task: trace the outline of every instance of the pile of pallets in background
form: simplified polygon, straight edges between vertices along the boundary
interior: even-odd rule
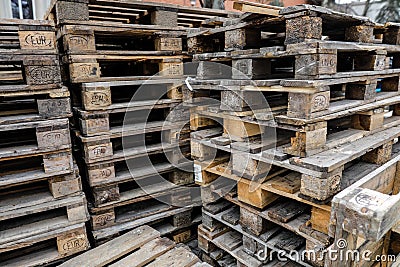
[[[58,56],[54,23],[48,21],[12,20],[2,19],[0,25],[0,174],[0,266],[29,266],[45,264],[56,261],[90,248],[85,226],[88,216],[86,198],[82,191],[81,179],[76,165],[73,160],[68,118],[72,116],[68,89],[62,85]]]
[[[191,151],[195,164],[195,181],[202,186],[203,222],[199,229],[199,245],[205,253],[203,260],[222,265],[234,262],[247,266],[260,266],[266,262],[277,260],[277,254],[304,266],[323,266],[327,258],[323,251],[335,247],[337,241],[352,234],[348,249],[370,250],[372,255],[388,253],[389,230],[400,217],[392,212],[397,208],[398,176],[396,166],[399,149],[397,139],[400,135],[400,97],[399,92],[400,24],[376,25],[366,18],[353,16],[314,6],[303,5],[279,9],[272,9],[241,2],[256,13],[245,13],[241,18],[224,21],[223,27],[190,31],[188,35],[188,50],[194,54],[194,61],[198,61],[197,75],[183,91],[185,104],[191,108]],[[356,183],[370,173],[374,174],[361,184]],[[306,257],[295,259],[294,251],[301,255],[306,251]],[[332,198],[341,191],[340,195],[331,203]]]
[[[206,263],[201,262],[197,256],[191,252],[187,245],[177,244],[169,239],[164,237],[160,237],[160,232],[148,226],[141,226],[123,235],[103,244],[64,263],[59,267],[80,267],[84,262],[86,267],[95,266],[119,266],[124,267],[133,266],[146,266],[150,267],[163,266],[171,266],[178,267],[182,266],[205,267],[211,267]]]
[[[77,1],[59,0],[52,2],[46,18],[55,21],[58,29],[57,36],[65,77],[71,92],[74,112],[74,144],[79,158],[81,174],[84,178],[88,198],[92,204],[90,209],[92,233],[96,243],[100,243],[140,225],[151,224],[164,235],[170,235],[177,241],[185,241],[194,237],[201,219],[200,210],[197,206],[199,202],[199,188],[194,186],[193,165],[190,160],[189,111],[182,106],[182,86],[184,78],[184,62],[192,60],[184,51],[186,47],[186,28],[179,26],[188,9],[203,20],[218,14],[229,16],[230,12],[202,11],[152,3],[117,1]]]

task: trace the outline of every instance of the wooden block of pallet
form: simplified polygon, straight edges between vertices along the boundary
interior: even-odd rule
[[[21,239],[21,243],[15,247],[10,252],[7,248],[7,251],[0,254],[0,262],[2,266],[35,266],[44,264],[55,263],[65,258],[83,251],[87,250],[90,246],[84,223],[77,224],[53,230],[49,230],[44,234],[38,234],[29,238]],[[46,225],[42,225],[42,227],[46,227]]]
[[[177,247],[174,242],[166,238],[161,238],[159,232],[148,226],[141,226],[94,249],[81,255],[71,259],[59,266],[79,266],[84,262],[92,266],[104,266],[113,263],[109,266],[193,266],[200,261],[187,247]]]
[[[343,236],[345,231],[365,239],[372,241],[378,241],[384,237],[392,227],[396,225],[399,219],[395,211],[400,202],[397,194],[389,195],[393,192],[398,192],[398,165],[399,155],[384,164],[373,172],[344,190],[335,197],[332,203],[333,207],[333,213],[332,218],[337,218],[333,223],[336,228],[337,239]],[[342,225],[338,224],[343,220],[347,221]],[[369,228],[364,228],[365,223],[369,225]],[[352,210],[354,212],[352,216],[349,215]]]

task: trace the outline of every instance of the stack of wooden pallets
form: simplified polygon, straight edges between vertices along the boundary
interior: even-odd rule
[[[195,160],[196,182],[202,186],[203,223],[199,228],[199,246],[205,251],[207,260],[223,265],[233,261],[245,266],[260,266],[269,260],[274,267],[277,253],[304,266],[323,266],[327,258],[322,251],[335,247],[337,241],[352,234],[351,247],[363,251],[369,249],[373,255],[387,252],[388,232],[398,219],[397,214],[389,216],[399,203],[397,199],[398,174],[396,166],[399,149],[397,139],[400,135],[399,117],[400,29],[398,24],[376,25],[366,18],[347,15],[316,6],[302,5],[276,10],[241,2],[256,13],[245,13],[241,18],[225,21],[223,27],[204,30],[193,30],[188,35],[189,50],[198,62],[197,74],[184,93],[185,102],[191,109],[191,153]],[[307,254],[302,259],[295,259],[293,251]],[[266,251],[267,259],[256,256],[261,250]],[[319,258],[303,251],[318,251]],[[362,187],[371,191],[358,194]],[[377,208],[368,207],[375,199]],[[360,261],[370,267],[373,263]],[[341,191],[337,198],[331,199]]]
[[[179,26],[191,16],[197,16],[202,21],[208,19],[207,25],[220,24],[211,18],[217,14],[228,16],[231,12],[202,11],[174,6],[139,2],[88,0],[76,1],[61,0],[53,1],[46,18],[55,21],[58,28],[57,37],[66,79],[72,95],[74,110],[74,140],[81,164],[80,169],[85,182],[92,207],[90,208],[92,233],[96,243],[108,240],[125,231],[144,224],[153,224],[163,235],[170,234],[177,241],[184,241],[193,237],[201,217],[199,208],[193,208],[194,204],[199,202],[199,190],[194,184],[189,143],[189,110],[183,106],[181,89],[184,79],[184,63],[192,58],[184,52],[186,48],[186,28]]]
[[[0,20],[0,173],[0,266],[33,266],[52,262],[88,249],[89,245],[85,227],[88,216],[86,198],[82,191],[81,181],[77,167],[73,161],[68,119],[72,115],[68,89],[61,84],[61,76],[57,49],[54,23],[47,21],[17,20]]]

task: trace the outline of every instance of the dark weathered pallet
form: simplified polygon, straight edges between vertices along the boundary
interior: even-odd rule
[[[6,124],[0,127],[0,133],[2,137],[2,141],[0,153],[0,160],[9,160],[32,155],[34,156],[51,152],[65,150],[71,148],[71,143],[68,119],[55,119],[53,120],[38,121]]]
[[[49,95],[37,94],[39,95],[13,96],[5,96],[0,103],[0,125],[8,125],[16,123],[39,121],[45,119],[53,119],[71,117],[72,115],[70,99],[68,96],[70,94],[64,94],[68,97],[49,97]]]
[[[189,113],[188,109],[178,104],[181,101],[173,99],[162,99],[160,100],[138,101],[130,103],[123,103],[110,106],[108,109],[100,111],[86,111],[76,108],[74,110],[79,121],[79,129],[83,136],[91,136],[104,134],[113,135],[129,134],[129,132],[136,132],[140,129],[143,131],[149,124],[149,128],[156,126],[161,126],[165,124],[166,128],[170,123],[187,122],[189,118]]]
[[[352,101],[346,101],[340,106],[340,101],[332,103],[331,107],[325,112],[315,113],[320,115],[312,119],[297,119],[282,115],[275,115],[272,122],[274,112],[267,110],[260,110],[250,111],[251,116],[245,116],[247,112],[236,112],[222,111],[217,107],[210,106],[191,109],[191,130],[207,129],[192,133],[192,155],[199,160],[216,153],[212,150],[212,143],[225,146],[225,150],[230,148],[253,153],[257,153],[263,150],[275,147],[280,147],[279,151],[290,155],[301,156],[310,156],[346,143],[358,140],[362,138],[397,125],[399,117],[397,111],[400,97],[396,96],[363,105],[358,105]],[[200,143],[211,140],[211,148],[203,148]],[[224,127],[224,131],[217,125],[219,124]],[[303,107],[304,103],[298,107]]]
[[[139,124],[138,127],[131,127],[129,131],[124,129],[122,132],[114,132],[112,131],[108,134],[94,136],[88,137],[82,136],[79,132],[75,131],[76,139],[76,144],[81,148],[83,158],[87,164],[98,163],[107,160],[111,160],[115,161],[128,158],[132,156],[139,156],[146,153],[151,154],[161,150],[172,156],[176,152],[177,154],[180,148],[184,150],[184,146],[189,144],[190,132],[189,127],[181,128],[181,123],[167,123],[152,122],[144,124]],[[179,158],[172,157],[170,161],[179,162]]]
[[[27,85],[31,87],[35,86],[40,88],[42,86],[47,89],[49,85],[56,85],[55,89],[61,87],[61,75],[59,62],[57,53],[50,54],[43,54],[37,53],[33,54],[9,53],[0,53],[0,81],[1,91],[7,91],[11,84],[16,86]]]
[[[192,165],[188,162],[184,162],[184,158],[179,162],[171,163],[168,157],[168,152],[165,154],[156,151],[150,152],[143,150],[146,154],[133,155],[126,159],[113,160],[87,165],[85,169],[87,172],[87,180],[92,188],[92,192],[95,204],[100,206],[107,203],[136,197],[136,195],[142,196],[144,192],[140,190],[139,185],[150,185],[160,181],[162,183],[153,189],[159,191],[165,189],[164,179],[170,182],[168,188],[176,187],[176,185],[185,185],[193,183],[193,175],[189,172]],[[175,168],[181,167],[184,171],[180,171]]]
[[[69,74],[69,79],[71,83],[93,82],[123,80],[135,80],[145,75],[148,79],[152,76],[161,76],[165,78],[182,78],[184,73],[184,67],[183,60],[189,57],[166,52],[138,51],[126,53],[99,50],[95,55],[88,54],[84,55],[66,55],[62,57],[63,66]]]
[[[150,267],[161,266],[191,266],[195,267],[201,261],[190,250],[187,246],[177,246],[173,241],[166,238],[161,238],[162,234],[156,230],[146,225],[137,228],[125,234],[107,242],[94,249],[64,263],[59,266],[63,267],[78,266],[83,262],[91,263],[94,266],[105,266],[112,262],[111,266],[146,266]]]
[[[116,107],[133,107],[135,103],[144,106],[148,105],[153,100],[155,105],[157,100],[162,100],[171,99],[178,100],[182,99],[182,88],[183,81],[179,79],[151,79],[149,80],[125,81],[104,82],[84,83],[79,86],[71,86],[73,105],[78,106],[87,111],[114,109]]]
[[[300,43],[307,41],[325,40],[340,41],[363,43],[380,43],[397,45],[399,42],[399,25],[393,24],[388,24],[383,27],[372,22],[369,18],[365,17],[354,16],[334,11],[321,7],[306,5],[297,5],[299,6],[283,8],[280,12],[281,16],[273,17],[263,15],[249,14],[245,14],[240,18],[228,20],[224,22],[223,27],[219,27],[214,29],[197,29],[189,31],[188,40],[189,52],[195,53],[199,53],[219,51],[228,51],[240,49],[257,48],[264,46],[269,46]],[[380,39],[376,39],[375,34],[381,34]]]
[[[194,215],[192,205],[193,203],[191,199],[184,196],[180,196],[184,190],[179,191],[172,191],[168,194],[164,193],[159,201],[153,198],[148,198],[140,202],[122,206],[109,206],[108,209],[102,209],[95,208],[91,209],[91,223],[93,231],[92,232],[94,239],[98,242],[103,241],[126,231],[145,224],[154,224],[161,221],[167,222],[170,221],[176,227],[184,225],[188,226],[192,224],[192,215]],[[168,200],[168,198],[173,198],[177,201],[181,201],[182,206],[173,206],[167,202],[163,202],[166,200],[175,203],[173,199]],[[188,202],[187,206],[183,205]]]
[[[50,222],[41,222],[37,224],[43,228],[41,230],[48,228],[44,233],[38,233],[31,237],[23,238],[10,244],[6,249],[1,249],[0,260],[0,264],[3,266],[36,266],[46,264],[53,263],[88,249],[90,246],[84,223],[76,224],[55,229],[51,229],[53,224]]]
[[[27,180],[37,180],[59,175],[68,174],[72,173],[74,169],[73,164],[73,160],[71,150],[63,150],[59,151],[42,153],[31,153],[24,156],[19,156],[1,160],[2,168],[0,174],[0,179],[6,183],[15,179],[24,181]],[[18,147],[19,153],[26,152],[20,147]]]
[[[40,170],[30,169],[26,170],[22,169],[19,173],[11,173],[0,176],[0,186],[4,191],[19,194],[25,190],[37,189],[46,189],[55,198],[59,198],[63,197],[82,191],[81,177],[79,175],[79,171],[77,166],[73,166],[75,167],[72,173],[61,174],[59,175],[44,174]]]
[[[248,79],[261,80],[278,78],[313,79],[321,79],[358,76],[362,73],[365,75],[373,75],[378,71],[398,69],[399,67],[398,60],[400,51],[396,45],[366,45],[342,42],[322,41],[316,41],[297,45],[288,45],[285,47],[266,47],[258,49],[242,50],[231,52],[223,52],[199,54],[194,55],[194,60],[198,61],[197,78],[205,80],[210,79],[235,79],[244,80]]]
[[[187,27],[198,27],[202,25],[211,27],[215,24],[207,20],[217,17],[237,17],[238,13],[229,11],[204,8],[185,7],[180,5],[176,5],[163,3],[114,1],[111,3],[107,1],[97,0],[81,0],[77,1],[63,0],[53,0],[51,3],[45,18],[49,20],[53,20],[58,24],[63,24],[68,23],[68,20],[93,21],[97,21],[106,22],[110,24],[147,24],[162,25],[172,27],[182,26]]]
[[[71,25],[62,25],[58,33],[58,38],[62,42],[65,54],[94,54],[103,52],[126,54],[136,51],[159,51],[170,52],[174,54],[181,54],[182,50],[182,38],[185,34],[184,30],[180,28],[175,28],[152,25],[112,25],[102,22],[94,22],[70,21]]]
[[[53,55],[56,51],[56,40],[54,22],[41,20],[30,20],[26,19],[22,20],[14,19],[0,19],[0,52],[14,52],[19,50],[29,52],[33,54],[40,52],[49,52]]]

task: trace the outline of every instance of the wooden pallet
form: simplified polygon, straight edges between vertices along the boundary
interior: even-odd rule
[[[231,17],[238,16],[238,13],[229,11],[219,10],[204,8],[185,7],[180,5],[153,3],[149,2],[133,1],[128,2],[124,1],[115,1],[111,2],[102,0],[65,1],[53,0],[45,16],[46,19],[53,20],[58,24],[66,24],[69,20],[96,21],[106,22],[110,24],[147,24],[162,25],[172,27],[182,26],[185,27],[196,27],[203,26],[212,27],[221,23],[219,20],[214,20],[214,17],[226,18]]]
[[[109,53],[116,52],[123,54],[131,53],[139,51],[157,51],[172,52],[168,54],[181,54],[182,50],[182,38],[185,34],[184,30],[180,28],[166,27],[154,25],[110,25],[104,22],[70,21],[68,25],[62,25],[58,33],[58,38],[62,42],[65,54],[95,54],[104,51],[108,51]]]
[[[177,166],[184,168],[191,168],[186,159],[190,152],[186,142],[189,140],[175,141],[172,138],[170,144],[165,141],[153,144],[144,143],[144,136],[137,136],[137,140],[134,136],[123,137],[131,140],[112,139],[107,142],[84,143],[81,147],[83,156],[82,165],[84,161],[88,179],[91,186],[99,186],[108,184],[128,182],[156,174],[171,171]],[[130,174],[128,169],[137,171]],[[107,141],[105,136],[104,141]],[[150,135],[145,136],[150,137]]]
[[[191,130],[198,130],[192,133],[192,155],[200,160],[216,153],[214,144],[223,146],[222,150],[230,152],[230,148],[242,151],[248,151],[252,153],[258,153],[262,150],[278,147],[280,152],[291,155],[304,157],[314,155],[346,143],[358,140],[367,136],[392,127],[398,125],[398,118],[396,111],[400,98],[396,96],[359,106],[345,105],[349,108],[339,107],[338,109],[343,111],[321,114],[312,119],[302,119],[292,118],[287,115],[275,115],[272,121],[273,111],[262,109],[251,112],[236,112],[222,111],[219,106],[207,106],[191,109]],[[334,106],[330,109],[334,111]]]
[[[203,172],[207,177],[214,174],[238,181],[237,198],[232,183],[228,183],[221,177],[202,188],[203,203],[215,203],[221,196],[237,206],[236,208],[227,211],[225,216],[232,224],[232,211],[240,209],[240,225],[251,233],[258,235],[264,233],[271,223],[277,224],[306,238],[306,245],[307,249],[316,251],[318,256],[322,247],[327,248],[331,243],[328,235],[335,237],[335,226],[337,235],[336,240],[347,238],[343,231],[352,231],[356,226],[361,228],[366,224],[371,225],[358,233],[358,240],[367,240],[366,245],[362,247],[360,251],[367,249],[377,251],[388,238],[387,231],[398,221],[397,217],[386,220],[379,218],[391,215],[390,211],[381,212],[382,215],[372,215],[377,213],[371,213],[371,216],[379,216],[378,220],[371,222],[370,216],[352,215],[348,208],[351,206],[353,210],[358,209],[359,213],[363,213],[359,207],[354,208],[354,204],[349,204],[348,200],[356,194],[370,194],[377,198],[378,192],[359,189],[361,184],[369,188],[375,188],[379,192],[391,192],[393,185],[396,185],[396,165],[399,153],[398,144],[392,156],[392,160],[382,166],[355,165],[345,170],[342,177],[342,186],[347,188],[337,195],[340,202],[335,198],[333,206],[317,204],[298,197],[297,189],[289,175],[278,178],[269,178],[261,187],[259,193],[248,193],[249,183],[245,182],[245,190],[241,185],[242,181],[247,181],[240,177],[231,175],[220,165],[210,168],[210,172]],[[243,203],[239,200],[255,203],[260,198],[266,200],[267,206],[262,211]],[[390,197],[381,194],[386,206],[396,209],[397,201],[397,196]],[[340,220],[350,220],[352,224],[343,223],[346,230],[341,230],[341,224],[336,222],[337,214],[343,213]],[[316,266],[323,266],[325,257],[320,257],[317,261],[314,257],[313,263]],[[214,205],[226,210],[227,205]],[[378,209],[385,210],[382,203]],[[300,181],[297,181],[297,188],[300,188]],[[203,224],[207,221],[203,214]],[[246,195],[245,201],[241,196]],[[370,179],[363,179],[366,175]],[[352,194],[354,187],[356,193]],[[347,200],[342,200],[345,195]],[[210,227],[217,227],[210,224]]]
[[[79,86],[74,86],[70,88],[72,92],[73,105],[87,111],[102,110],[111,110],[117,107],[129,107],[136,103],[143,106],[148,105],[150,101],[171,99],[178,100],[182,99],[182,90],[181,86],[183,82],[178,79],[152,79],[150,80],[124,81],[107,82],[103,83],[99,82],[95,83],[84,83]]]
[[[106,134],[112,136],[121,136],[122,133],[126,134],[138,132],[139,129],[143,129],[155,127],[160,127],[165,124],[166,129],[169,124],[176,123],[183,121],[188,121],[189,116],[187,108],[179,105],[180,100],[168,99],[157,100],[141,101],[129,103],[125,103],[121,105],[114,105],[107,110],[99,111],[85,111],[79,108],[74,108],[74,111],[79,122],[79,128],[82,135],[87,136],[102,135]]]
[[[143,75],[149,78],[152,76],[161,76],[164,78],[182,78],[184,74],[184,59],[189,58],[188,56],[168,54],[168,52],[148,51],[142,51],[127,53],[123,53],[108,51],[99,51],[93,55],[89,54],[83,55],[66,55],[62,57],[62,60],[65,71],[69,73],[69,81],[73,83],[126,80],[132,80],[143,79]]]
[[[13,158],[2,161],[2,169],[0,175],[1,185],[4,186],[21,183],[19,182],[25,183],[52,178],[52,177],[71,174],[74,170],[72,154],[71,150],[65,150],[61,151],[44,153],[37,153],[21,157]]]
[[[189,126],[179,130],[183,123],[179,123],[160,122],[159,121],[135,125],[135,127],[125,128],[120,132],[111,130],[109,134],[98,135],[86,137],[81,135],[80,132],[75,131],[76,139],[76,143],[82,150],[82,156],[87,164],[98,163],[107,160],[117,161],[123,159],[127,159],[133,156],[139,157],[140,155],[153,154],[162,150],[166,153],[171,162],[178,163],[182,160],[178,156],[179,150],[183,151],[183,154],[188,153],[186,147],[189,143]]]
[[[192,202],[190,190],[186,189],[174,190],[173,188],[166,192],[154,193],[153,196],[142,193],[141,197],[128,201],[112,204],[98,208],[91,208],[91,219],[92,233],[96,242],[102,242],[133,228],[146,224],[157,224],[160,222],[171,222],[173,227],[165,230],[165,234],[178,230],[184,227],[188,227],[197,222],[196,212],[192,211],[192,207],[198,204],[197,202]],[[176,205],[183,205],[178,207],[170,204],[171,200]],[[185,202],[188,205],[184,206]]]
[[[25,157],[31,155],[37,155],[57,151],[71,149],[71,144],[68,119],[56,119],[54,120],[37,121],[7,124],[0,127],[0,132],[2,136],[2,143],[0,155],[0,160],[7,160],[16,159],[20,157]],[[21,142],[21,137],[24,140]]]
[[[32,55],[26,52],[22,53],[11,53],[2,53],[0,57],[0,84],[2,91],[7,91],[11,86],[9,85],[20,85],[31,86],[31,89],[36,89],[32,86],[48,88],[50,86],[57,88],[61,88],[61,76],[58,58],[58,56],[55,51],[53,54],[43,54],[37,53]]]
[[[72,116],[71,105],[68,91],[66,94],[62,94],[62,97],[54,96],[50,93],[37,95],[15,96],[5,96],[0,103],[0,119],[1,117],[0,125],[6,125],[16,123],[37,121],[47,119],[51,119],[64,118]]]
[[[309,198],[304,196],[303,192],[313,188],[304,182],[304,175],[297,172],[286,172],[281,169],[276,169],[272,168],[267,177],[263,176],[262,183],[258,184],[256,179],[252,187],[251,181],[241,176],[235,175],[231,170],[233,163],[222,163],[213,165],[209,165],[199,162],[195,162],[196,177],[198,182],[203,185],[202,190],[203,201],[207,203],[212,202],[225,195],[235,188],[237,182],[237,199],[242,202],[254,207],[263,209],[269,206],[278,199],[284,197],[302,203],[310,208],[311,212],[311,225],[312,229],[328,235],[328,227],[330,219],[330,206]],[[338,190],[343,190],[362,178],[367,174],[373,172],[380,167],[380,164],[374,164],[362,162],[355,162],[347,164],[341,174]],[[398,153],[398,145],[396,144],[393,149],[393,153],[390,157],[394,158]],[[389,177],[385,182],[390,183]],[[259,213],[257,210],[252,213]],[[324,202],[329,204],[329,200]],[[314,193],[319,192],[316,189]],[[249,190],[253,187],[253,191]],[[249,206],[245,208],[249,209]]]
[[[72,173],[68,173],[59,175],[43,174],[38,170],[33,169],[23,170],[19,173],[14,171],[8,174],[4,174],[0,176],[0,187],[6,191],[10,190],[13,192],[18,192],[26,190],[35,189],[45,190],[51,194],[55,198],[59,198],[63,197],[82,191],[81,177],[79,175],[79,171],[77,166],[75,165]]]
[[[377,169],[341,192],[332,200],[332,221],[329,234],[335,237],[336,244],[332,249],[337,249],[337,240],[345,240],[349,244],[343,251],[354,249],[361,251],[368,249],[373,252],[373,256],[377,253],[380,255],[390,255],[393,251],[393,245],[389,251],[390,240],[394,245],[396,241],[391,238],[392,231],[395,237],[398,232],[398,222],[400,219],[397,213],[399,202],[399,197],[398,164],[400,157],[397,153],[397,155]],[[354,266],[353,262],[348,261],[343,263],[347,266]],[[336,262],[331,262],[331,266],[338,266]],[[390,262],[385,263],[391,265],[396,266],[396,263]],[[354,242],[348,242],[351,238]],[[391,255],[396,257],[397,253]]]
[[[89,266],[153,266],[207,266],[201,264],[199,259],[190,251],[188,247],[182,246],[178,246],[172,241],[166,238],[160,238],[160,232],[148,226],[141,226],[94,249],[70,260],[59,266],[80,266],[83,262]]]
[[[369,171],[371,167],[376,169],[376,166],[384,163],[391,158],[393,139],[397,138],[396,128],[393,128],[338,147],[306,158],[299,158],[295,157],[287,159],[274,158],[267,153],[272,152],[276,149],[267,150],[256,154],[252,154],[244,152],[232,153],[231,167],[234,174],[249,179],[265,181],[266,176],[270,170],[272,171],[277,169],[290,170],[294,171],[299,174],[301,179],[300,196],[303,198],[320,203],[326,202],[336,193],[347,186],[343,176],[345,172],[353,172],[358,168],[360,174],[364,171]],[[257,198],[253,198],[253,205],[263,208],[267,204],[262,201],[257,202]],[[245,183],[243,181],[242,186],[246,192],[249,182]],[[263,199],[261,190],[259,200]],[[350,176],[348,182],[354,182]],[[206,161],[205,166],[210,165]],[[389,139],[383,140],[386,136]]]
[[[278,78],[313,79],[341,78],[345,77],[358,76],[362,73],[370,73],[373,75],[375,71],[394,69],[398,68],[396,60],[399,54],[398,46],[392,45],[366,45],[342,42],[326,41],[315,41],[300,45],[296,44],[295,45],[264,47],[259,49],[241,50],[230,52],[222,52],[199,54],[194,55],[194,60],[199,62],[199,66],[197,72],[197,78],[202,80],[213,79],[247,79],[262,80]],[[229,67],[233,67],[231,71]]]
[[[1,233],[3,237],[0,246],[0,251],[3,252],[11,251],[35,243],[39,242],[50,237],[52,233],[60,233],[65,232],[64,228],[84,223],[89,219],[87,209],[86,199],[83,193],[79,193],[60,199],[55,199],[47,193],[41,193],[27,192],[27,194],[22,196],[14,196],[11,198],[6,198],[7,196],[3,199],[1,222],[2,226]]]
[[[29,52],[33,54],[43,52],[47,52],[53,54],[56,52],[56,40],[54,23],[49,21],[41,20],[30,20],[26,19],[22,20],[14,19],[0,19],[0,37],[1,35],[0,48],[0,52],[11,52],[22,51]]]
[[[21,239],[19,243],[12,247],[14,249],[10,251],[8,249],[0,254],[0,262],[2,266],[35,266],[57,262],[70,256],[86,250],[90,247],[89,241],[87,235],[85,225],[82,223],[77,224],[53,230],[46,231],[46,233],[38,234],[29,238]],[[50,221],[46,223],[42,222],[38,225],[45,229],[45,227],[53,225]]]
[[[265,116],[272,113],[276,115],[287,115],[287,117],[302,119],[311,119],[352,108],[398,95],[398,81],[399,73],[395,72],[389,74],[383,71],[376,75],[348,78],[316,80],[262,80],[258,81],[248,80],[244,81],[236,80],[208,80],[204,81],[196,80],[190,83],[193,90],[183,87],[183,99],[186,106],[193,106],[216,105],[220,100],[220,110],[241,116],[250,116],[259,113],[258,119],[262,119],[262,113],[270,113],[263,115],[266,119],[271,118]],[[211,98],[216,100],[203,101],[201,97]]]
[[[216,207],[212,205],[203,207],[203,214],[206,214],[206,222],[199,226],[199,247],[206,251],[213,248],[210,242],[216,246],[229,253],[239,261],[246,266],[262,266],[263,260],[257,258],[256,253],[260,250],[268,249],[266,264],[269,260],[269,253],[273,253],[280,250],[281,256],[287,257],[290,260],[294,260],[289,253],[292,249],[300,252],[305,249],[305,239],[276,225],[270,225],[270,229],[258,236],[249,232],[239,224],[239,220],[243,219],[239,216],[238,210],[235,212],[229,208],[230,206],[225,206],[221,211],[221,207]],[[297,263],[304,266],[312,266],[301,260]],[[206,211],[208,207],[211,211]],[[271,256],[273,261],[273,256]]]
[[[284,8],[279,11],[280,17],[275,14],[261,14],[247,13],[238,18],[225,21],[222,27],[207,29],[198,29],[190,30],[188,34],[188,45],[189,52],[196,53],[223,51],[228,51],[253,48],[258,48],[264,46],[288,45],[301,43],[309,41],[327,40],[363,43],[373,43],[398,44],[399,37],[399,26],[394,24],[386,24],[385,26],[377,25],[368,18],[341,13],[322,7],[307,5],[300,5],[296,6]]]

